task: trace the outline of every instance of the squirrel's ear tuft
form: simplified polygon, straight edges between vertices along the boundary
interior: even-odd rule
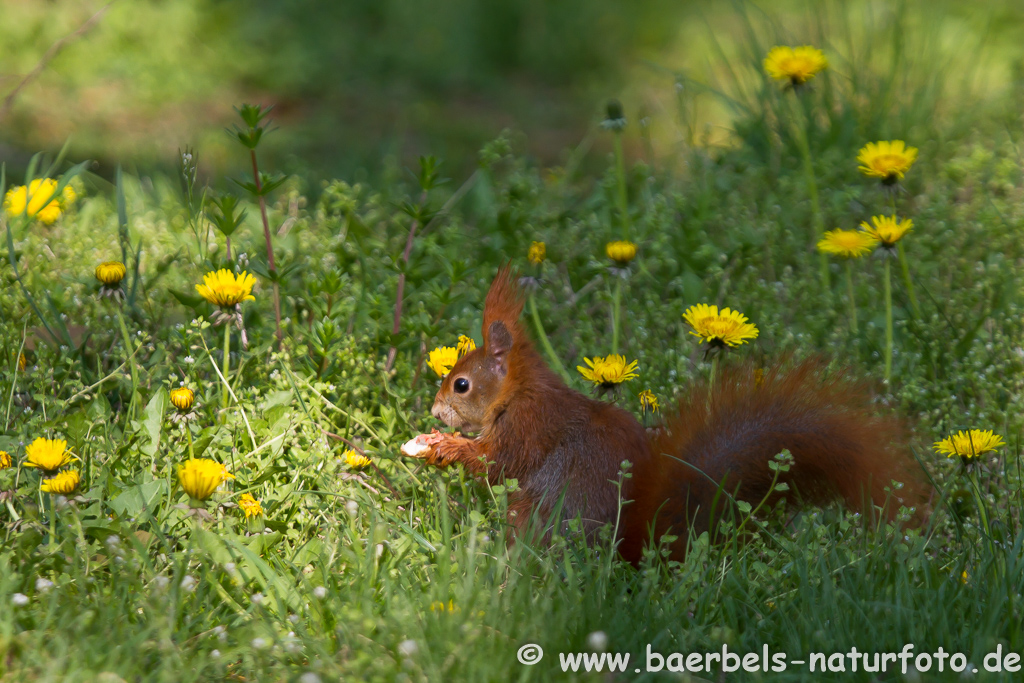
[[[487,344],[485,351],[489,360],[494,364],[493,368],[498,374],[503,375],[507,372],[507,363],[508,353],[512,349],[514,342],[513,336],[505,324],[499,320],[489,325]]]

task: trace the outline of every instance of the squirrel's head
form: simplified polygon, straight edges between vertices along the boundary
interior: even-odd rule
[[[478,432],[485,426],[487,417],[494,403],[498,400],[508,372],[508,357],[514,343],[513,336],[504,323],[497,320],[488,327],[485,346],[468,353],[460,359],[443,381],[431,411],[434,417],[463,432]]]

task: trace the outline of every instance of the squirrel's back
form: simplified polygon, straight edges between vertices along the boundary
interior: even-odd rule
[[[680,559],[684,554],[690,525],[699,533],[712,528],[713,517],[728,506],[728,498],[720,493],[719,486],[735,498],[756,504],[770,492],[775,473],[768,465],[784,449],[794,456],[789,471],[780,477],[791,489],[784,495],[805,503],[824,504],[840,497],[850,508],[869,512],[878,505],[891,517],[901,505],[920,506],[924,498],[919,469],[910,456],[900,420],[874,415],[867,386],[850,380],[843,372],[830,370],[819,361],[809,360],[786,369],[778,368],[762,372],[746,364],[721,373],[709,395],[707,384],[694,387],[651,438],[651,457],[643,460],[634,471],[633,503],[627,506],[622,551],[627,560],[638,561],[644,544],[658,538],[667,533],[678,537],[672,556]]]

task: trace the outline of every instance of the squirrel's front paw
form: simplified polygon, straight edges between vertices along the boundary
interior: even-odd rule
[[[458,442],[462,437],[459,433],[449,434],[433,430],[431,434],[421,434],[402,446],[401,452],[408,456],[426,460],[427,463],[436,466],[447,466],[456,458],[458,449]]]

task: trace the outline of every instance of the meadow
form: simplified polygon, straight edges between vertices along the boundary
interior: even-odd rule
[[[538,165],[522,135],[508,131],[482,147],[471,171],[457,174],[432,155],[368,182],[332,179],[315,186],[281,172],[261,156],[275,111],[239,103],[230,147],[247,173],[206,181],[202,149],[181,148],[174,173],[94,175],[88,161],[54,151],[2,176],[0,435],[0,676],[1,680],[190,681],[196,680],[385,681],[720,680],[722,672],[645,672],[646,653],[769,652],[809,661],[813,653],[899,653],[913,643],[913,667],[873,673],[840,656],[843,672],[811,673],[805,665],[727,674],[739,680],[962,680],[1010,680],[1024,648],[1021,435],[1024,305],[1018,279],[1024,246],[1023,89],[982,97],[969,74],[942,57],[942,45],[905,39],[897,22],[873,37],[818,34],[824,52],[772,53],[773,46],[804,45],[753,28],[745,57],[720,57],[724,83],[682,83],[668,124],[678,128],[678,144],[668,158],[649,153],[646,122],[630,102],[610,104],[593,132],[607,154],[580,143],[557,167]],[[497,269],[508,261],[534,283],[525,317],[539,345],[579,391],[595,390],[577,367],[615,352],[637,362],[637,376],[605,396],[653,425],[686,389],[723,363],[823,356],[873,385],[877,412],[903,415],[912,431],[912,451],[935,490],[924,523],[872,521],[838,506],[823,509],[759,508],[750,528],[716,545],[697,537],[685,562],[671,562],[655,546],[637,569],[618,558],[610,533],[588,545],[570,534],[546,544],[506,543],[505,511],[511,483],[489,487],[457,469],[436,470],[399,454],[401,444],[439,424],[428,412],[440,383],[439,358],[465,334],[479,344],[482,300]],[[741,310],[759,334],[713,360],[683,315],[700,303]],[[692,123],[696,92],[735,112],[729,144],[706,144]],[[626,673],[562,671],[558,654],[631,653]],[[939,650],[963,654],[966,674],[929,656]],[[523,665],[521,647],[543,647],[542,660]],[[640,392],[653,393],[662,412],[642,408]],[[1003,672],[986,671],[999,647]],[[937,444],[966,429],[972,437]]]

